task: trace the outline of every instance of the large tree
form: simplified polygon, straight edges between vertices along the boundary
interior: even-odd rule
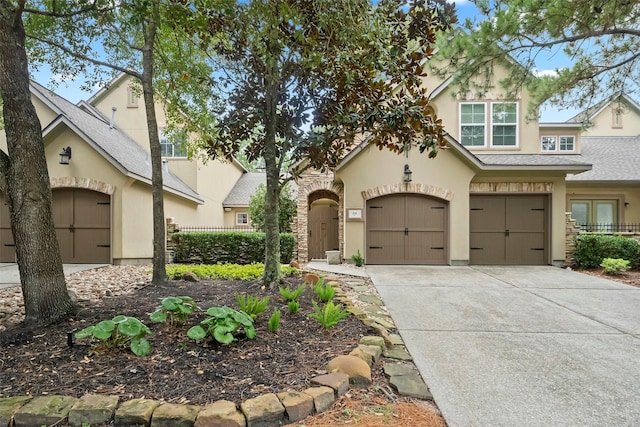
[[[630,93],[640,93],[640,3],[629,0],[476,0],[475,3],[481,13],[465,21],[463,29],[453,38],[443,39],[440,49],[443,58],[448,60],[443,70],[449,74],[455,69],[454,79],[461,91],[485,91],[491,79],[479,79],[474,77],[486,75],[485,70],[495,61],[510,61],[511,74],[502,83],[513,95],[525,85],[533,96],[531,112],[535,112],[538,106],[546,101],[551,105],[584,109],[609,95],[624,91]],[[552,72],[540,75],[538,67],[543,62],[560,62]],[[514,59],[519,65],[513,66]]]
[[[7,152],[0,150],[0,190],[9,205],[10,218],[25,305],[25,323],[47,324],[58,321],[74,311],[76,307],[67,290],[51,212],[52,198],[40,123],[31,99],[23,17],[28,14],[58,15],[58,11],[42,3],[40,8],[26,7],[26,0],[0,0],[0,93],[7,145]],[[77,16],[96,5],[76,5],[65,13],[69,16]]]
[[[283,172],[288,165],[305,161],[305,166],[323,169],[333,167],[357,138],[365,133],[372,143],[400,153],[414,146],[434,157],[443,141],[444,132],[438,119],[427,114],[428,93],[421,83],[425,74],[423,63],[432,55],[436,32],[448,27],[451,10],[443,1],[381,1],[376,5],[364,0],[325,0],[305,1],[257,0],[233,2],[223,8],[207,8],[205,1],[195,3],[197,11],[207,18],[207,31],[201,34],[219,71],[210,77],[210,87],[220,103],[215,124],[219,135],[202,143],[212,156],[230,156],[242,147],[249,162],[262,157],[266,173],[265,216],[264,220],[266,240],[264,284],[272,286],[280,280],[278,202],[282,186],[294,177]],[[193,122],[183,124],[196,130],[203,125]]]
[[[186,2],[134,0],[119,1],[115,0],[97,0],[110,4],[112,8],[70,19],[51,18],[46,16],[37,16],[28,23],[28,35],[34,42],[33,49],[41,60],[53,65],[56,71],[65,75],[76,75],[93,66],[96,73],[93,77],[85,76],[90,79],[100,79],[100,70],[106,69],[131,76],[140,84],[146,112],[146,122],[149,138],[152,178],[153,234],[153,267],[152,282],[157,284],[167,281],[165,247],[166,241],[163,189],[162,156],[155,106],[155,101],[158,83],[162,86],[161,91],[172,85],[166,84],[177,75],[181,78],[200,70],[201,65],[192,61],[189,52],[197,52],[188,34],[182,31],[193,14]],[[64,2],[58,7],[62,10],[73,7],[73,2]]]

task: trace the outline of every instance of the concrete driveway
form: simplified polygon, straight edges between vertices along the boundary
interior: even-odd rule
[[[0,263],[0,289],[16,286],[20,286],[20,277],[18,267],[16,263]],[[64,264],[63,266],[64,274],[70,274],[75,272],[98,268],[106,266],[108,264]]]
[[[367,271],[389,310],[417,366],[430,389],[449,426],[640,426],[640,289],[603,279],[553,267],[498,267],[492,266],[456,267],[368,266]]]

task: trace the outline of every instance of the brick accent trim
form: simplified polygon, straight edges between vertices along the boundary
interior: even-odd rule
[[[51,188],[75,188],[86,189],[110,195],[112,195],[115,189],[111,184],[106,183],[89,178],[71,177],[51,177],[50,182]]]
[[[449,201],[453,199],[455,193],[440,187],[425,184],[411,183],[399,183],[376,187],[362,191],[361,193],[364,200],[368,200],[386,195],[400,193],[413,193],[426,195],[435,197]]]
[[[473,183],[470,184],[470,193],[553,193],[553,183],[547,182],[483,182]]]

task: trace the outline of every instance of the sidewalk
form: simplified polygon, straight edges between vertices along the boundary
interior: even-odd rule
[[[18,267],[17,263],[0,263],[0,289],[8,288],[16,286],[20,286],[20,279]],[[103,267],[109,264],[63,264],[64,275],[66,275],[77,272],[87,270]]]

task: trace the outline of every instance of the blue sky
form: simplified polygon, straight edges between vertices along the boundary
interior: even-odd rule
[[[75,78],[67,76],[54,75],[48,67],[43,65],[36,71],[32,71],[32,78],[39,83],[54,90],[54,91],[68,100],[75,103],[88,98],[101,88],[96,86],[92,92],[83,91],[81,88],[84,82],[81,75]],[[541,122],[559,122],[564,121],[572,117],[580,111],[574,109],[560,110],[541,108]],[[542,74],[548,73],[552,73],[554,69],[568,65],[570,61],[561,55],[554,55],[554,57],[546,60],[540,59],[538,65],[538,72]],[[479,16],[479,11],[471,1],[465,0],[455,2],[460,22],[462,22],[468,17],[473,18]]]

